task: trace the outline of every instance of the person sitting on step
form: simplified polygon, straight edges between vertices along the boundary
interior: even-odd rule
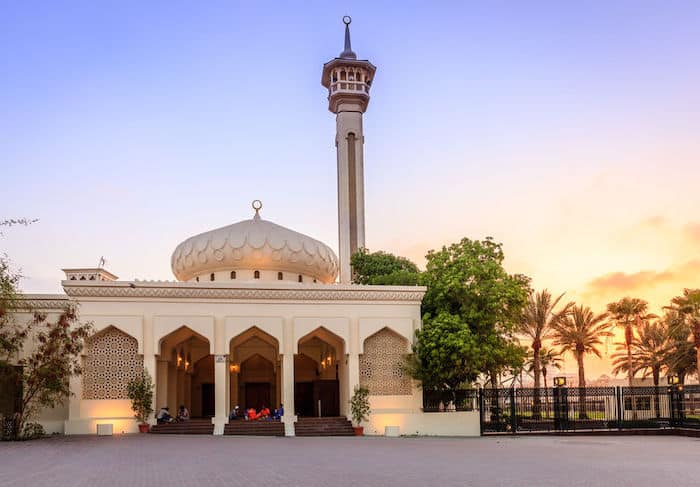
[[[185,422],[189,420],[190,419],[190,415],[189,410],[184,406],[186,405],[180,405],[179,411],[178,412],[177,421],[180,422]]]
[[[174,421],[173,417],[170,415],[168,406],[163,406],[159,411],[156,417],[158,425],[159,424],[170,423]]]
[[[252,421],[253,420],[257,420],[259,417],[258,413],[256,412],[255,408],[248,408],[247,413],[247,419]]]
[[[258,416],[259,419],[268,420],[271,416],[269,408],[268,408],[263,404]]]
[[[236,420],[241,419],[241,412],[240,408],[237,404],[231,411],[229,415],[229,420]]]

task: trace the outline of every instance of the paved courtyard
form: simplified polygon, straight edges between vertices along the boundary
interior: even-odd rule
[[[700,440],[681,437],[525,437],[456,439],[452,438],[269,438],[147,435],[108,437],[60,437],[20,443],[0,443],[0,486],[127,486],[131,487],[248,486],[315,486],[332,487],[360,485],[383,486],[616,486],[688,486],[700,484]]]

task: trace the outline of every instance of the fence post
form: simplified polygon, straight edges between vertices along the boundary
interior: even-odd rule
[[[515,392],[515,388],[514,386],[510,388],[510,404],[511,422],[511,426],[512,432],[514,435],[517,431],[516,403],[515,401],[516,397]]]
[[[484,421],[485,417],[484,410],[484,400],[483,389],[479,387],[478,392],[478,405],[479,409],[480,429],[480,435],[483,436],[484,432]]]
[[[617,421],[618,430],[622,430],[623,426],[623,408],[624,404],[623,391],[620,386],[616,386],[615,391],[616,389],[616,399]]]

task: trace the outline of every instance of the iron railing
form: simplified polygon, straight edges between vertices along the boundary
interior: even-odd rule
[[[423,412],[441,412],[478,410],[482,434],[498,433],[555,432],[603,430],[680,428],[700,428],[700,385],[664,387],[567,387],[547,388],[465,389],[449,391],[423,391]]]

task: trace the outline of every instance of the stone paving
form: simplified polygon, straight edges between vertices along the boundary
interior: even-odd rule
[[[633,486],[700,486],[700,440],[682,437],[497,437],[461,439],[455,438],[272,438],[150,435],[127,435],[111,437],[59,437],[19,443],[0,443],[0,486],[108,486],[151,487],[238,486],[253,487],[276,486],[332,487],[355,486]]]

